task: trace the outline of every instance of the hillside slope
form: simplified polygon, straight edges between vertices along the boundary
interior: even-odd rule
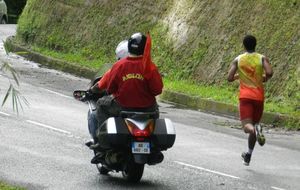
[[[295,109],[299,109],[300,91],[300,0],[264,0],[242,1],[228,0],[224,1],[214,0],[207,1],[193,0],[125,0],[29,0],[18,23],[17,38],[20,42],[32,45],[39,48],[54,50],[75,56],[80,55],[86,59],[86,64],[91,67],[98,67],[107,62],[114,62],[114,50],[117,43],[122,40],[127,38],[136,31],[150,31],[153,39],[153,59],[162,72],[166,73],[169,78],[175,80],[185,79],[203,84],[227,85],[225,80],[230,63],[237,55],[243,52],[241,41],[245,34],[254,34],[258,40],[257,51],[268,56],[274,69],[274,77],[267,86],[267,96],[277,102],[286,101],[294,101]]]

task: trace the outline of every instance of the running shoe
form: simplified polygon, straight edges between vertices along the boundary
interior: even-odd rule
[[[102,163],[100,162],[104,159],[105,153],[103,152],[97,152],[93,158],[92,157],[91,163],[93,164],[97,164]]]
[[[241,156],[244,162],[243,163],[244,165],[249,166],[249,165],[251,158],[251,154],[247,152],[243,152]]]
[[[264,145],[266,140],[263,134],[262,128],[260,124],[255,124],[255,127],[257,140],[260,146],[263,146]]]

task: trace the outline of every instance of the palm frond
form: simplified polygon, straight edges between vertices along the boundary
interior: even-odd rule
[[[29,106],[29,103],[25,97],[23,97],[17,89],[13,87],[13,85],[11,84],[8,90],[2,103],[2,107],[4,105],[10,95],[12,97],[12,101],[13,111],[16,111],[18,114],[20,109],[23,110],[23,105]]]
[[[18,115],[19,113],[19,108],[23,110],[23,104],[26,104],[24,105],[29,106],[29,102],[27,101],[25,97],[23,97],[19,91],[15,88],[11,80],[9,79],[10,85],[8,89],[2,102],[2,107],[7,101],[9,96],[13,97],[12,98],[12,104],[13,110],[17,112]],[[5,62],[1,64],[0,71],[3,71],[6,75],[10,73],[17,86],[19,86],[19,79],[18,81],[19,76],[18,73],[9,63]],[[9,78],[9,76],[7,77]]]
[[[11,92],[11,90],[13,87],[14,86],[10,85],[9,89],[8,89],[6,94],[3,100],[2,105],[3,106],[7,100],[8,97]]]
[[[1,70],[4,72],[9,72],[12,76],[17,85],[19,86],[19,79],[18,81],[19,76],[18,72],[9,64],[10,63],[4,62],[0,69]]]
[[[4,47],[4,49],[7,56],[10,50],[9,44],[7,42],[6,44],[4,40],[2,40]]]

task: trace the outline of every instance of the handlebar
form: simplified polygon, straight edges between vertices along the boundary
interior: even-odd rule
[[[103,97],[104,96],[108,94],[106,93],[108,92],[104,91],[100,93],[93,93],[89,90],[75,90],[73,93],[73,97],[77,100],[84,102],[89,101],[95,101],[95,103],[98,99]]]
[[[93,95],[90,91],[78,90],[77,90],[73,92],[73,97],[77,100],[84,102],[91,100]]]

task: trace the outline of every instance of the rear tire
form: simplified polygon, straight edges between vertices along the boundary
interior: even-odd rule
[[[138,164],[131,161],[131,163],[130,161],[122,172],[123,177],[129,182],[135,183],[139,182],[142,177],[144,169],[144,164]]]

